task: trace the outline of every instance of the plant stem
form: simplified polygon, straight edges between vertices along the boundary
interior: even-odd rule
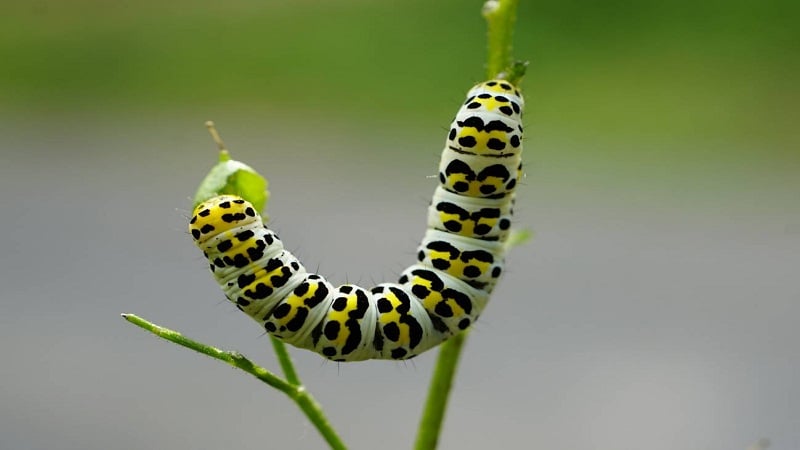
[[[488,49],[486,69],[487,79],[492,79],[511,67],[512,59],[512,41],[518,0],[487,0],[483,8],[482,13],[487,22],[487,39]]]
[[[432,450],[436,448],[445,414],[450,391],[453,383],[461,351],[468,333],[462,332],[442,344],[440,348],[419,428],[415,445],[415,450]],[[488,80],[500,76],[516,84],[524,73],[525,63],[512,64],[512,40],[518,0],[486,0],[482,12],[487,22],[487,35],[488,49],[486,70]]]
[[[272,387],[284,393],[294,401],[317,429],[332,449],[339,450],[347,450],[345,445],[330,424],[319,404],[299,382],[286,349],[280,344],[281,350],[276,349],[279,359],[289,381],[283,379],[264,368],[256,365],[245,356],[237,352],[225,351],[190,339],[175,331],[159,326],[132,314],[121,314],[124,319],[164,339],[227,363],[252,375]]]
[[[301,382],[294,367],[290,355],[283,342],[270,335],[271,341],[280,365],[288,382],[295,385],[301,385]]]
[[[449,394],[451,389],[462,347],[469,332],[465,331],[453,337],[441,345],[434,373],[432,377],[422,418],[419,425],[417,439],[415,445],[415,450],[431,450],[436,448],[448,401]]]

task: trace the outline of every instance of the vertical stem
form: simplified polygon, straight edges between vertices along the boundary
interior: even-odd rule
[[[276,354],[276,356],[287,380],[290,383],[297,386],[302,386],[301,382],[294,367],[290,356],[283,342],[270,335],[270,339]]]
[[[419,426],[417,438],[415,445],[415,450],[431,450],[436,448],[445,414],[449,395],[455,375],[462,347],[469,332],[465,331],[449,339],[441,345],[434,373],[431,381],[423,414]]]
[[[487,39],[488,49],[486,69],[487,79],[491,79],[496,77],[511,66],[512,60],[512,41],[518,0],[487,0],[483,8],[482,13],[487,22]]]

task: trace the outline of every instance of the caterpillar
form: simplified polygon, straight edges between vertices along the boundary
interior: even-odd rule
[[[397,283],[386,282],[368,289],[351,284],[335,287],[322,276],[308,271],[267,226],[251,204],[238,196],[221,194],[196,206],[189,224],[190,234],[207,259],[212,273],[230,302],[262,325],[268,333],[292,345],[316,352],[333,361],[359,361],[369,359],[406,360],[434,347],[473,324],[481,314],[503,270],[505,247],[513,215],[514,191],[521,174],[522,134],[521,115],[524,104],[519,90],[506,80],[490,80],[472,87],[451,125],[439,165],[439,181],[428,209],[427,230],[418,249],[417,261],[402,272]]]

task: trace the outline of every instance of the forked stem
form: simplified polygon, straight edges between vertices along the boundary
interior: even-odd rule
[[[261,381],[282,392],[293,400],[317,429],[331,448],[338,450],[346,450],[346,447],[326,417],[320,405],[299,381],[289,358],[288,360],[291,375],[287,374],[287,380],[283,379],[266,369],[255,364],[239,352],[226,351],[192,340],[173,330],[159,326],[133,314],[122,314],[123,318],[129,322],[146,330],[161,338],[224,362],[252,375]],[[282,360],[281,365],[286,369]],[[288,358],[288,354],[284,355]]]

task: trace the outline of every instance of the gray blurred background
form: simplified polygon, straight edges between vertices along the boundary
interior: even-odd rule
[[[120,312],[134,313],[208,343],[239,351],[277,371],[271,346],[256,324],[226,303],[185,230],[191,194],[217,156],[202,122],[214,119],[233,154],[270,178],[270,224],[306,264],[337,282],[373,283],[393,279],[414,257],[447,127],[469,85],[482,79],[484,29],[477,1],[341,2],[121,2],[47,0],[4,4],[0,25],[0,207],[0,449],[209,449],[322,448],[317,432],[283,395],[222,364],[160,340],[121,320]],[[740,450],[766,436],[774,449],[800,449],[800,283],[800,229],[796,6],[789,2],[685,2],[521,2],[516,55],[533,61],[523,85],[527,99],[525,156],[527,177],[518,194],[518,225],[535,230],[535,240],[510,254],[506,275],[465,348],[441,442],[441,448]],[[405,363],[371,362],[337,365],[307,351],[293,350],[299,372],[351,448],[410,449],[437,351]]]

